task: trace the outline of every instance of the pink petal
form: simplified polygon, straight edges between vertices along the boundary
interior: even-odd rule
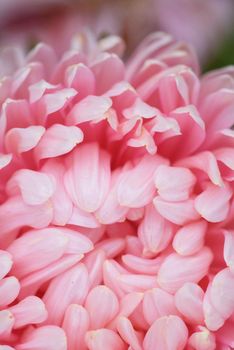
[[[0,307],[2,308],[12,303],[17,297],[19,293],[20,289],[20,284],[18,280],[14,276],[10,276],[0,280]],[[0,264],[1,268],[2,267],[1,265],[1,261]]]
[[[77,63],[79,64],[72,65],[68,67],[65,73],[65,84],[69,87],[74,88],[77,92],[78,90],[78,95],[79,99],[85,98],[85,97],[89,95],[93,95],[95,91],[95,86],[96,84],[94,75],[90,68],[85,65],[82,63]]]
[[[100,120],[105,119],[105,114],[110,108],[112,104],[112,100],[108,97],[98,96],[94,96],[90,95],[85,98],[76,104],[72,109],[68,115],[67,118],[69,125],[74,125],[90,121]]]
[[[140,257],[130,254],[125,254],[127,255],[122,255],[121,259],[122,259],[124,265],[129,269],[136,273],[153,275],[157,273],[159,269],[162,262],[163,258],[159,256],[154,259],[148,259]]]
[[[50,128],[46,130],[35,150],[37,158],[40,159],[51,158],[59,156],[67,153],[71,151],[75,146],[83,141],[83,133],[80,128],[73,126],[66,126],[59,124],[53,124]]]
[[[104,53],[98,57],[94,62],[92,65],[92,70],[94,73],[97,86],[96,87],[96,92],[99,96],[100,95],[104,93],[108,90],[115,84],[124,80],[125,71],[125,67],[123,62],[122,61],[117,55],[113,54]]]
[[[46,162],[42,168],[42,171],[48,175],[52,175],[56,182],[55,186],[55,190],[51,199],[50,199],[53,204],[53,224],[58,225],[64,226],[68,222],[72,215],[73,204],[65,189],[64,181],[65,167],[58,159],[51,159]]]
[[[25,203],[29,205],[39,205],[45,203],[53,195],[55,187],[54,184],[53,179],[47,175],[43,173],[27,169],[21,169],[14,173],[14,174],[11,178],[7,184],[7,189],[8,193],[12,195],[17,194],[19,190],[21,194]]]
[[[204,297],[203,304],[204,320],[207,328],[212,331],[215,331],[222,327],[225,321],[225,320],[216,309],[213,305],[211,301],[211,282],[208,286]]]
[[[67,341],[66,336],[63,330],[56,326],[50,325],[48,326],[44,326],[39,328],[33,329],[25,336],[22,343],[18,345],[17,346],[17,350],[66,350],[67,348]]]
[[[73,206],[71,217],[69,219],[67,223],[75,226],[79,226],[85,228],[92,228],[90,229],[98,228],[100,227],[100,223],[98,221],[92,213],[88,212],[77,207]]]
[[[196,283],[200,281],[207,273],[211,262],[213,257],[211,252],[209,248],[203,247],[198,253],[191,256],[181,256],[175,253],[170,254],[163,262],[159,270],[158,275],[157,281],[160,287],[171,293],[176,292],[186,282],[192,282]]]
[[[142,347],[138,339],[135,331],[132,325],[130,320],[127,318],[122,316],[118,318],[117,323],[117,329],[121,337],[126,343],[130,345],[132,349],[137,350],[142,350]]]
[[[46,322],[49,324],[52,323],[52,324],[61,325],[65,312],[66,308],[71,304],[75,303],[82,304],[85,299],[88,292],[89,285],[88,276],[88,272],[84,264],[80,263],[67,271],[53,279],[50,284],[44,295],[43,300],[46,306],[48,313],[48,318]],[[66,287],[64,290],[64,285]]]
[[[170,202],[163,200],[158,196],[154,198],[153,202],[157,211],[161,214],[160,215],[172,223],[179,225],[184,225],[192,221],[199,219],[200,217],[196,210],[195,211],[194,201],[193,199],[189,199],[181,202]]]
[[[71,304],[67,309],[65,314],[63,323],[62,327],[66,333],[68,349],[71,350],[77,350],[79,347],[79,350],[86,350],[85,340],[84,339],[85,335],[89,328],[89,315],[86,309],[80,305],[75,304]]]
[[[85,307],[89,314],[90,318],[90,329],[96,329],[105,327],[117,314],[119,310],[119,303],[117,298],[113,291],[109,288],[104,285],[99,285],[91,290],[86,298]],[[100,309],[100,304],[102,306]]]
[[[188,331],[185,324],[179,317],[175,316],[165,316],[156,320],[149,329],[145,336],[143,346],[144,350],[153,350],[157,349],[164,350],[183,350],[186,344],[188,336]]]
[[[204,293],[200,286],[194,283],[187,282],[179,289],[178,289],[175,295],[175,305],[176,307],[179,311],[185,318],[188,323],[197,324],[203,324],[204,317],[203,312],[203,303]]]
[[[165,159],[159,156],[150,156],[146,155],[148,156],[143,157],[141,161],[132,169],[126,172],[119,184],[118,191],[118,200],[121,205],[126,206],[132,208],[138,208],[143,206],[149,203],[152,199],[154,195],[155,191],[153,183],[153,175],[155,171],[159,165],[167,163]]]
[[[234,273],[234,233],[231,231],[226,231],[225,229],[224,235],[225,233],[224,251],[224,259],[231,272]]]
[[[36,83],[29,86],[29,101],[32,103],[34,103],[41,99],[44,94],[50,92],[55,91],[58,89],[58,85],[53,85],[44,80],[41,80],[37,82]]]
[[[77,92],[75,89],[69,88],[65,88],[58,91],[53,92],[45,94],[38,103],[43,107],[43,111],[44,115],[48,116],[48,115],[56,112],[60,110],[67,105],[70,100],[75,96],[76,96]]]
[[[60,259],[40,270],[34,272],[24,278],[20,281],[21,286],[20,293],[20,297],[23,297],[28,295],[29,291],[31,291],[31,293],[36,293],[36,292],[42,284],[46,282],[69,269],[73,266],[77,264],[83,257],[83,255],[68,255]]]
[[[178,313],[174,304],[174,297],[170,294],[165,291],[160,289],[161,288],[155,288],[150,290],[149,290],[144,294],[143,305],[143,313],[145,318],[149,325],[153,325],[154,321],[163,316],[175,315],[179,314]]]
[[[125,169],[121,170],[118,169],[112,173],[111,183],[110,188],[107,194],[103,203],[96,213],[95,214],[95,215],[98,219],[99,222],[105,224],[111,224],[121,220],[123,218],[124,218],[128,210],[129,209],[125,206],[121,206],[118,201],[117,192],[119,184],[125,172]]]
[[[81,145],[73,153],[73,163],[71,167],[65,175],[65,186],[75,205],[88,212],[94,212],[100,207],[108,191],[110,182],[110,157],[108,153],[99,149],[99,146],[95,143]]]
[[[124,343],[118,335],[118,334],[111,330],[107,329],[97,329],[99,330],[91,331],[87,332],[85,338],[87,346],[89,350],[103,350],[105,347],[105,350],[126,350],[125,344]]]
[[[11,333],[14,323],[15,320],[13,314],[8,310],[1,310],[0,313],[0,336],[3,340],[6,336],[7,338]]]
[[[110,239],[105,239],[100,242],[97,244],[96,245],[96,249],[100,249],[104,251],[107,259],[110,259],[115,258],[123,252],[125,248],[125,240],[122,238],[108,238]]]
[[[46,320],[47,316],[48,315],[44,304],[41,299],[35,296],[29,296],[15,305],[8,309],[13,313],[15,319],[14,326],[13,328],[16,329],[20,328],[26,325],[32,324],[36,324],[41,323]]]
[[[164,250],[168,245],[172,237],[173,231],[173,226],[158,213],[155,208],[152,204],[151,204],[146,207],[144,219],[141,222],[138,228],[138,235],[141,241],[144,248],[144,256],[151,255],[155,255],[160,252]]]
[[[31,126],[24,128],[14,128],[9,131],[8,132],[5,137],[5,141],[6,149],[10,152],[18,154],[25,152],[26,152],[32,149],[37,145],[45,131],[45,128],[41,126],[33,125],[35,126]]]
[[[204,151],[193,156],[186,158],[183,159],[177,162],[178,165],[194,169],[197,169],[202,171],[206,173],[213,184],[221,186],[223,182],[221,177],[216,158],[215,158],[214,154],[208,151]]]
[[[155,183],[159,196],[163,199],[167,201],[183,201],[188,199],[191,193],[196,182],[196,179],[192,172],[188,169],[180,167],[173,167],[162,165],[156,170],[154,179]]]
[[[12,154],[0,154],[0,170],[7,166],[12,160]]]
[[[222,270],[216,274],[211,284],[210,293],[211,302],[216,310],[220,313],[221,316],[225,319],[229,318],[233,313],[234,311],[234,296],[233,292],[234,284],[234,275],[230,272],[229,268],[225,268],[227,269]]]
[[[8,247],[8,251],[10,252],[13,257],[14,261],[14,272],[17,276],[21,277],[40,269],[46,266],[62,257],[66,250],[68,243],[69,239],[58,230],[56,229],[45,228],[37,231],[33,230],[26,233],[17,239]]]
[[[154,276],[140,274],[121,274],[118,279],[121,287],[122,287],[122,289],[128,293],[135,292],[133,291],[140,292],[144,292],[148,289],[153,288],[157,285],[156,281],[156,277]]]
[[[94,250],[94,251],[87,255],[85,259],[84,258],[84,262],[88,270],[89,276],[90,289],[91,288],[92,288],[100,284],[101,284],[103,277],[103,264],[105,260],[105,253],[101,250]]]
[[[122,316],[127,317],[131,315],[141,302],[143,298],[144,294],[139,292],[132,292],[127,294],[120,299],[120,308],[118,316]]]
[[[78,232],[78,231],[70,229],[64,227],[60,228],[51,228],[53,227],[47,229],[52,232],[55,231],[60,234],[67,238],[68,242],[65,252],[68,254],[84,254],[90,252],[94,248],[93,244],[90,239],[83,234]]]
[[[48,226],[52,220],[53,216],[53,209],[51,205],[47,202],[41,205],[37,205],[31,206],[27,205],[23,202],[21,197],[17,196],[9,199],[3,204],[0,207],[0,229],[2,234],[13,230],[20,227],[26,226],[30,226],[36,228],[43,228]]]
[[[205,234],[207,229],[207,225],[206,221],[198,221],[193,223],[184,226],[177,231],[174,237],[172,245],[176,252],[181,255],[191,255],[198,252],[202,247],[203,247],[204,243]]]
[[[13,260],[11,254],[8,253],[8,252],[1,250],[0,251],[0,280],[6,276],[9,271],[10,271],[13,264]]]
[[[224,164],[229,168],[232,170],[234,170],[234,152],[232,148],[220,148],[214,151],[214,156],[215,154],[216,159]]]
[[[207,328],[199,326],[199,331],[193,333],[190,337],[188,341],[188,343],[193,349],[206,350],[214,350],[216,349],[216,345],[215,334],[209,331]]]
[[[228,184],[221,187],[213,185],[214,184],[209,184],[205,190],[201,194],[196,197],[195,202],[195,208],[201,215],[204,218],[208,221],[213,223],[220,222],[226,219],[229,209],[229,205],[230,207],[229,201],[232,195],[232,191]]]

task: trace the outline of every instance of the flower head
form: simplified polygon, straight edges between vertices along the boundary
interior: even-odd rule
[[[182,43],[175,42],[168,34],[156,33],[146,38],[127,62],[121,60],[124,44],[117,36],[108,37],[96,42],[89,32],[74,37],[73,47],[58,59],[51,47],[41,43],[20,62],[12,56],[13,67],[20,65],[15,73],[1,79],[0,92],[1,105],[0,128],[0,233],[0,344],[20,350],[49,350],[80,349],[84,350],[161,349],[182,350],[188,346],[200,350],[222,349],[226,346],[232,346],[234,339],[229,330],[233,327],[234,303],[233,290],[234,286],[233,261],[234,239],[233,224],[234,134],[231,128],[234,121],[233,68],[227,68],[200,76],[196,57],[191,49]]]

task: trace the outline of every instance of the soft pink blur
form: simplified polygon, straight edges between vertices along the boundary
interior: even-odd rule
[[[1,57],[2,79],[0,83],[0,250],[0,349],[31,350],[184,350],[230,350],[234,343],[233,323],[234,317],[234,226],[233,222],[234,202],[234,134],[232,128],[234,121],[234,68],[226,68],[201,76],[197,59],[193,49],[160,32],[149,35],[127,60],[123,60],[124,43],[118,36],[110,36],[97,41],[91,31],[85,29],[71,40],[72,44],[60,60],[51,46],[39,43],[26,57],[16,49],[5,51]]]
[[[113,1],[97,0],[93,1],[75,0],[36,0],[32,1],[26,0],[19,1],[13,0],[0,0],[0,27],[1,31],[0,40],[0,46],[9,45],[21,46],[27,50],[39,41],[43,41],[55,47],[56,51],[60,54],[69,47],[71,37],[84,26],[89,26],[95,32],[97,37],[106,34],[117,34],[122,36],[127,44],[129,54],[148,33],[157,30],[161,30],[171,33],[175,38],[186,41],[194,46],[202,63],[207,62],[216,52],[221,45],[225,36],[231,31],[234,18],[234,5],[232,0],[147,0],[143,1],[137,0],[125,0]]]

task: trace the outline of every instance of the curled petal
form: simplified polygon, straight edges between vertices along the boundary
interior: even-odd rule
[[[160,286],[168,292],[173,293],[177,291],[186,282],[192,282],[196,283],[200,281],[207,273],[211,262],[213,257],[210,249],[204,246],[198,253],[191,256],[180,256],[179,254],[173,253],[166,257],[161,266],[159,270],[158,275],[157,281]]]

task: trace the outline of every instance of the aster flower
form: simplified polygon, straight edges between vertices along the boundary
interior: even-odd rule
[[[233,163],[233,108],[233,68],[226,68],[200,76],[196,57],[190,48],[162,33],[152,34],[143,41],[127,62],[122,61],[123,43],[117,36],[108,37],[97,42],[89,32],[75,37],[71,49],[58,59],[51,47],[41,43],[19,62],[13,59],[15,66],[20,65],[16,72],[2,78],[0,88],[1,107],[0,128],[0,180],[0,349],[33,350],[86,350],[117,350],[128,349],[135,350],[230,349],[233,345],[234,286]]]

